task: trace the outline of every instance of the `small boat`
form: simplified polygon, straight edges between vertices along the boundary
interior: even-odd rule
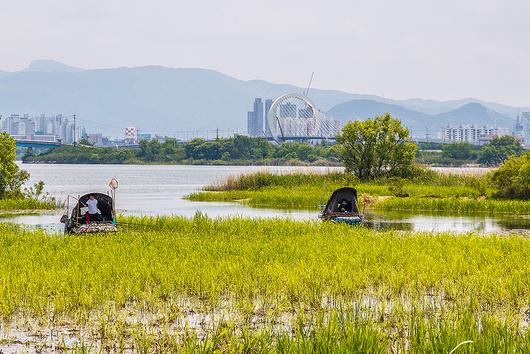
[[[351,225],[357,225],[362,223],[363,219],[362,215],[359,211],[357,197],[357,193],[356,189],[349,187],[346,187],[335,190],[332,194],[320,215],[321,220],[344,223]]]
[[[65,233],[79,234],[90,233],[100,233],[117,232],[118,228],[116,221],[115,204],[115,191],[119,183],[113,178],[109,184],[111,190],[109,194],[97,193],[89,193],[82,196],[75,197],[68,195],[66,213],[61,217],[61,222],[65,224]],[[97,202],[98,214],[88,214],[87,203],[92,196]],[[73,208],[70,212],[70,201],[72,199],[76,202]]]

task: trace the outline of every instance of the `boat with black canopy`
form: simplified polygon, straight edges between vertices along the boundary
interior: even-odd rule
[[[324,208],[321,212],[320,217],[322,220],[336,222],[344,223],[352,225],[357,225],[362,223],[363,219],[362,215],[359,210],[357,196],[357,192],[355,188],[347,187],[339,188],[333,192]]]
[[[76,197],[68,195],[65,214],[61,217],[61,222],[65,224],[65,232],[75,234],[113,232],[118,232],[118,226],[116,221],[115,202],[115,191],[118,187],[118,183],[116,179],[112,179],[108,186],[112,189],[107,194],[95,192]],[[75,201],[72,209],[70,210],[71,200]],[[93,212],[89,211],[93,208]]]

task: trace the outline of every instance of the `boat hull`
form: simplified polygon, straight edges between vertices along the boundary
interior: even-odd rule
[[[359,225],[362,223],[362,219],[358,216],[355,216],[351,217],[334,217],[329,220],[335,223],[342,223],[350,225]]]
[[[320,218],[324,221],[328,221],[336,223],[342,223],[350,225],[358,225],[362,224],[363,220],[362,215],[358,214],[344,213],[330,213],[326,214],[320,215]]]
[[[85,224],[71,227],[66,229],[66,233],[79,234],[102,233],[109,233],[114,232],[114,233],[118,231],[117,225],[113,224],[101,223],[97,223],[99,224],[93,223],[95,224]]]

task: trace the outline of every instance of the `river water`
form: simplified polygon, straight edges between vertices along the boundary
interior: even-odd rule
[[[228,217],[232,216],[251,217],[283,217],[307,220],[317,220],[318,211],[253,208],[237,203],[211,202],[193,202],[182,199],[187,195],[215,182],[220,182],[228,176],[258,171],[270,171],[276,173],[287,173],[293,171],[308,171],[324,173],[338,168],[320,167],[223,166],[193,166],[95,165],[60,165],[37,164],[21,166],[31,174],[30,184],[44,180],[46,187],[46,192],[63,202],[68,194],[75,196],[93,192],[106,192],[111,178],[116,178],[120,183],[117,192],[116,203],[118,211],[126,215],[178,215],[190,217],[199,211],[211,217]],[[486,215],[462,216],[455,216],[427,214],[421,215],[409,213],[378,213],[367,215],[368,224],[377,229],[391,229],[421,231],[479,232],[484,233],[501,232],[530,229],[530,217],[494,217]],[[59,231],[63,227],[58,221],[62,212],[45,215],[0,216],[0,221],[7,221]]]

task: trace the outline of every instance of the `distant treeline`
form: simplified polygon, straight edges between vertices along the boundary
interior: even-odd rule
[[[30,163],[109,164],[133,164],[152,163],[183,164],[286,165],[340,165],[336,155],[330,147],[333,145],[324,143],[315,146],[307,143],[289,142],[280,145],[272,144],[265,139],[238,135],[231,138],[223,138],[211,141],[197,139],[187,142],[181,142],[171,138],[161,142],[154,140],[140,142],[139,148],[76,146],[68,146],[50,150],[41,153],[28,149],[23,156],[23,161]],[[500,164],[511,155],[521,155],[524,150],[515,138],[507,136],[494,139],[483,147],[465,143],[443,144],[437,143],[417,143],[416,161],[421,164],[436,166],[460,166],[466,164],[478,164],[486,166],[495,166]]]
[[[498,166],[510,156],[515,155],[520,155],[525,151],[519,142],[514,137],[508,136],[504,136],[492,139],[489,143],[482,146],[474,145],[467,143],[442,144],[438,143],[419,143],[416,156],[417,162],[428,165],[441,166],[460,166],[466,164],[479,164],[485,166]]]
[[[260,164],[283,165],[309,164],[328,165],[339,165],[338,160],[325,143],[315,146],[305,143],[290,142],[279,145],[272,144],[265,139],[237,135],[231,138],[224,138],[211,141],[196,139],[186,143],[170,138],[162,142],[156,140],[146,141],[141,141],[138,148],[95,147],[82,145],[62,147],[39,154],[29,148],[23,156],[23,162],[36,163],[101,164],[176,163],[189,164]]]

